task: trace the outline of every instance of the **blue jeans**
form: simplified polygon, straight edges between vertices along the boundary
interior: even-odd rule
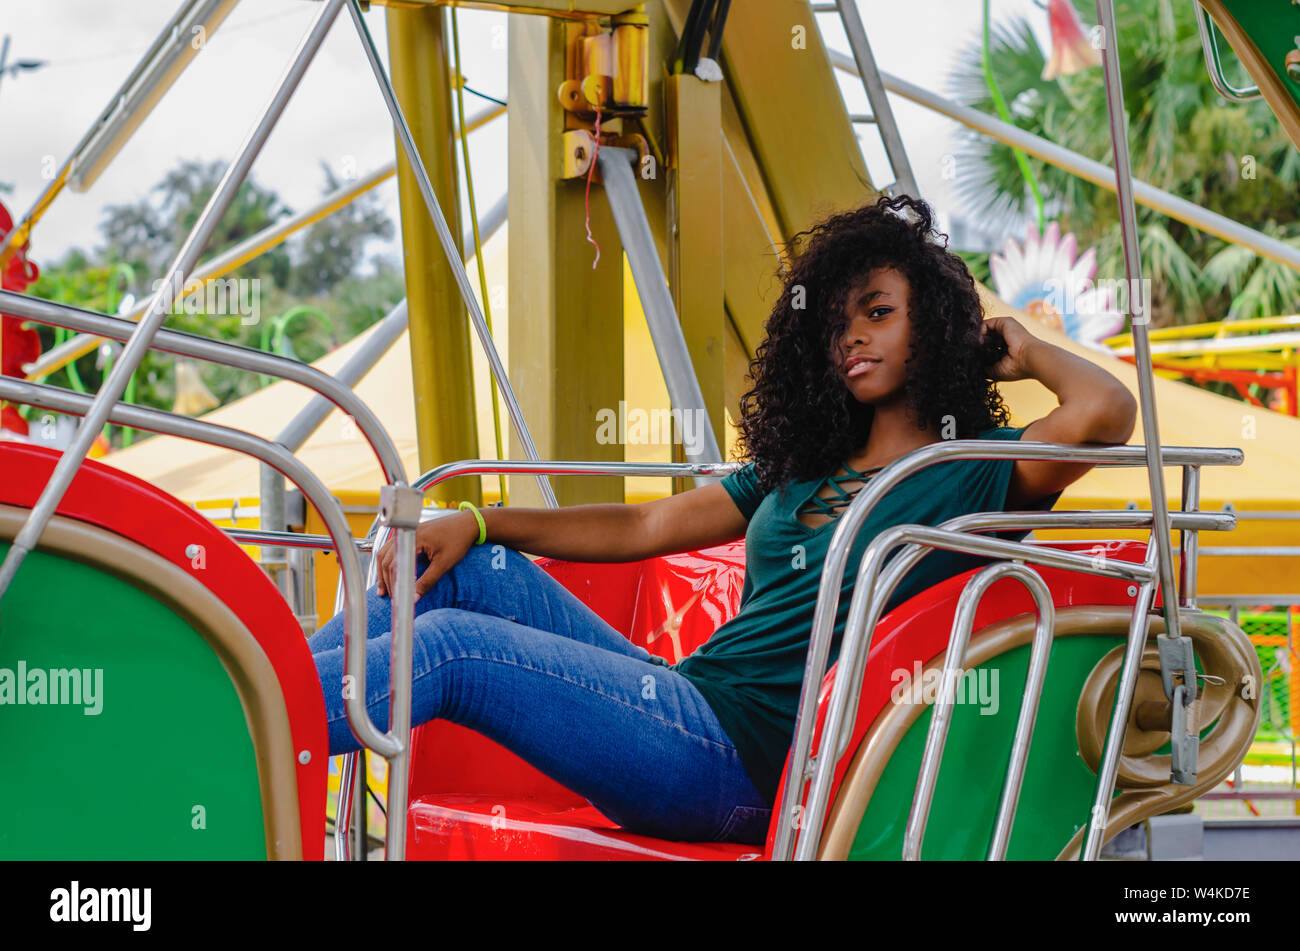
[[[649,661],[650,653],[628,640],[528,558],[505,545],[476,545],[415,604],[412,725],[440,717],[479,731],[578,794],[627,831],[677,841],[765,842],[772,806],[753,785],[734,746],[695,685],[675,670]],[[331,756],[360,749],[345,719],[343,695],[343,616],[339,613],[308,639],[324,691]],[[388,726],[391,601],[371,588],[367,593],[366,709],[381,730]],[[426,557],[417,554],[417,576],[429,567]]]

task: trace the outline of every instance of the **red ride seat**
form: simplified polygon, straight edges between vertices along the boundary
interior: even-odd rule
[[[582,798],[479,732],[437,719],[414,729],[406,849],[411,859],[640,860],[739,860],[765,858],[772,853],[775,819],[764,846],[660,840],[623,831]],[[674,662],[694,650],[738,610],[744,575],[744,542],[625,564],[577,564],[546,558],[536,562],[634,643]],[[853,742],[839,763],[831,795],[832,804],[854,749],[888,698],[891,685],[887,674],[919,648],[929,658],[946,645],[960,593],[976,568],[910,598],[882,619],[873,638]],[[1125,582],[1038,566],[1058,605],[1133,603]],[[1006,578],[990,587],[977,612],[974,629],[1035,609],[1027,590]],[[1130,541],[1053,543],[1054,548],[1095,553],[1100,546],[1107,557],[1141,563],[1146,546]],[[835,669],[828,670],[820,691],[814,751],[818,742]],[[779,815],[784,783],[773,816]]]

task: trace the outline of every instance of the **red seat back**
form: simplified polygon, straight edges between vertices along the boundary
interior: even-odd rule
[[[744,577],[744,540],[694,552],[681,553],[630,563],[574,563],[545,557],[536,563],[629,640],[674,663],[700,647],[722,623],[737,614]],[[514,799],[544,799],[551,803],[581,805],[586,801],[499,744],[470,729],[445,720],[434,720],[413,729],[410,798],[441,793],[491,795]]]

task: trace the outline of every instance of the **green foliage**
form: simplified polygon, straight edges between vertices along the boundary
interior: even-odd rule
[[[991,284],[991,274],[989,262],[990,253],[966,251],[954,249],[955,253],[965,262],[973,277],[978,281],[986,285]]]
[[[221,160],[205,164],[187,160],[167,174],[150,192],[150,196],[134,203],[106,207],[100,228],[106,243],[102,253],[103,259],[127,261],[141,273],[162,277],[183,240],[187,236],[212,195],[227,166]],[[250,177],[240,186],[229,209],[218,224],[204,250],[210,259],[292,213],[274,192],[263,188]],[[256,257],[238,270],[237,278],[269,278],[280,288],[287,284],[290,272],[289,252],[282,245]]]
[[[240,305],[217,309],[176,305],[165,321],[166,328],[260,349],[272,326],[283,330],[277,351],[310,363],[378,321],[406,295],[400,264],[376,258],[371,275],[358,276],[368,239],[393,235],[394,227],[371,192],[314,224],[302,238],[270,249],[222,278],[240,283]],[[124,295],[132,294],[137,308],[151,298],[224,171],[225,163],[186,162],[170,172],[140,201],[106,208],[100,227],[105,244],[93,252],[73,248],[59,262],[43,263],[41,277],[29,291],[36,296],[106,313],[117,313]],[[276,193],[249,180],[244,183],[206,248],[207,261],[292,213]],[[139,404],[170,410],[176,398],[173,356],[149,350],[135,375],[129,398]],[[110,342],[46,377],[47,383],[93,393],[98,390],[121,346]],[[255,374],[200,362],[202,380],[221,405],[250,394],[264,383]],[[68,331],[36,325],[45,352],[73,334]],[[325,167],[325,192],[336,190],[340,182]],[[112,442],[120,447],[122,434],[113,426]],[[292,310],[289,320],[278,319]]]
[[[293,272],[292,285],[295,291],[304,296],[324,293],[354,272],[359,263],[365,240],[374,237],[391,238],[394,233],[393,223],[382,210],[374,193],[368,192],[311,226],[303,237],[299,256]],[[328,165],[322,161],[321,165],[326,178],[326,193],[335,191],[342,185]]]
[[[1116,7],[1124,98],[1129,117],[1128,138],[1135,177],[1291,244],[1300,238],[1300,156],[1265,103],[1229,104],[1217,97],[1206,75],[1191,4],[1166,0],[1134,0]],[[1294,312],[1300,305],[1300,284],[1294,271],[1139,205],[1137,209],[1144,276],[1152,282],[1154,326]],[[1045,58],[1026,19],[1018,16],[991,29],[991,60],[1018,127],[1105,164],[1112,164],[1102,68],[1098,67],[1050,82],[1040,79]],[[1028,159],[1047,200],[1048,218],[1076,234],[1080,248],[1097,247],[1099,279],[1126,277],[1115,193],[1032,157]],[[957,157],[956,191],[975,217],[1000,230],[1032,213],[1032,202],[1009,147],[973,133],[963,133]],[[963,53],[950,75],[950,90],[963,102],[989,114],[995,113],[984,79],[978,41]],[[1094,4],[1074,0],[1084,23],[1092,23],[1096,16]]]

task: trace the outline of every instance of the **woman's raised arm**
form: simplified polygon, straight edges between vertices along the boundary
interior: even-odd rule
[[[1120,381],[1099,366],[1060,347],[1034,337],[1018,323],[1007,316],[986,320],[986,325],[1002,334],[1009,351],[992,371],[998,380],[1036,379],[1058,396],[1059,407],[1028,425],[1020,440],[1075,444],[1126,444],[1134,431],[1138,405],[1132,394]],[[1065,488],[1090,470],[1094,464],[1062,461],[1017,460],[1008,493],[1008,507],[1019,507]]]

